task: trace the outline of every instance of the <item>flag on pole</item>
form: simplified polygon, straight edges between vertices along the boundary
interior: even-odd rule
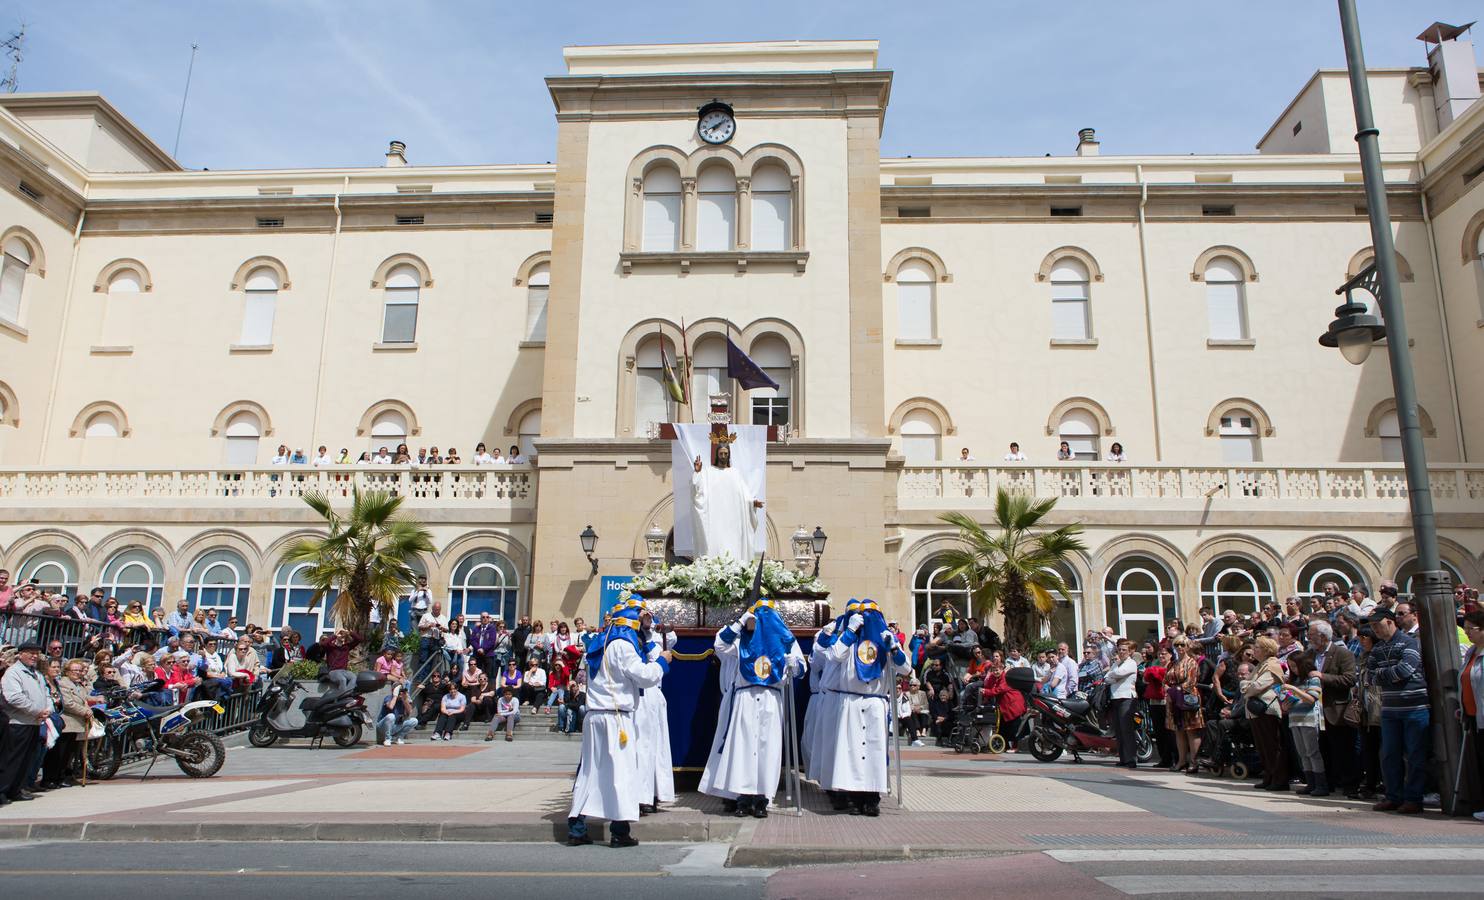
[[[764,387],[779,388],[778,383],[771,378],[728,337],[727,348],[728,377],[737,380],[743,389],[749,390]]]
[[[675,366],[672,362],[665,346],[663,335],[661,335],[660,348],[663,370],[663,379],[664,385],[671,399],[678,404],[686,404],[686,394],[685,385],[676,372]]]

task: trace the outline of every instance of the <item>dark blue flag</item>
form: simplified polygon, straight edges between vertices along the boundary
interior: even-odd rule
[[[765,387],[777,389],[780,385],[771,378],[750,358],[728,338],[727,343],[728,377],[737,380],[743,389],[747,390]]]

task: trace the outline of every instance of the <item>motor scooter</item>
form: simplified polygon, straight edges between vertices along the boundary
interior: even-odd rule
[[[1058,698],[1034,692],[1034,677],[1029,668],[1016,668],[1006,674],[1012,686],[1026,693],[1029,719],[1029,737],[1023,744],[1039,762],[1053,762],[1065,752],[1070,753],[1074,762],[1081,762],[1081,753],[1118,754],[1117,739],[1110,722],[1104,720],[1106,710],[1097,708],[1091,700],[1081,697]],[[1155,758],[1155,748],[1148,732],[1143,726],[1143,712],[1136,708],[1133,717],[1137,761],[1146,765]],[[1094,693],[1103,686],[1100,681],[1091,686]]]
[[[259,719],[249,728],[248,741],[255,747],[268,747],[280,740],[296,737],[310,737],[314,746],[319,746],[328,735],[339,747],[351,747],[360,742],[364,730],[371,720],[363,696],[379,689],[385,684],[385,676],[374,672],[351,673],[337,669],[320,680],[323,690],[319,696],[311,696],[299,682],[287,677],[274,677],[259,704]]]

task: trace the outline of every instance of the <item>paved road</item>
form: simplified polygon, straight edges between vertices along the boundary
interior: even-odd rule
[[[410,900],[502,896],[530,898],[600,896],[607,900],[663,900],[667,898],[738,900],[821,900],[891,896],[977,896],[1074,897],[1084,900],[1158,895],[1162,898],[1257,896],[1477,897],[1484,880],[1484,848],[1310,848],[1254,859],[1228,849],[1066,849],[965,859],[763,870],[725,869],[725,844],[649,844],[627,850],[507,844],[303,843],[105,843],[31,842],[0,844],[0,888],[6,896],[44,896],[51,900],[207,895],[217,900],[293,894],[297,896],[394,896]]]

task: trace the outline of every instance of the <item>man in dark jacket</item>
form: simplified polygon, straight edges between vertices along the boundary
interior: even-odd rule
[[[1357,669],[1355,657],[1344,644],[1334,639],[1333,630],[1326,620],[1314,620],[1308,626],[1309,645],[1321,680],[1323,704],[1324,728],[1320,733],[1320,747],[1328,779],[1334,789],[1343,789],[1349,799],[1359,799],[1359,791],[1355,726],[1344,721],[1344,712],[1357,681]]]
[[[520,668],[523,672],[527,665],[527,653],[526,644],[531,631],[530,616],[521,616],[517,627],[513,633],[511,639],[512,649],[515,654]]]
[[[478,623],[470,629],[470,644],[476,663],[493,684],[499,670],[496,666],[493,656],[498,630],[489,612],[482,612]]]
[[[1381,691],[1381,761],[1386,798],[1372,807],[1377,811],[1394,811],[1404,814],[1420,814],[1430,751],[1430,706],[1418,639],[1399,629],[1394,610],[1378,606],[1368,618],[1377,640],[1368,660],[1368,667]]]

